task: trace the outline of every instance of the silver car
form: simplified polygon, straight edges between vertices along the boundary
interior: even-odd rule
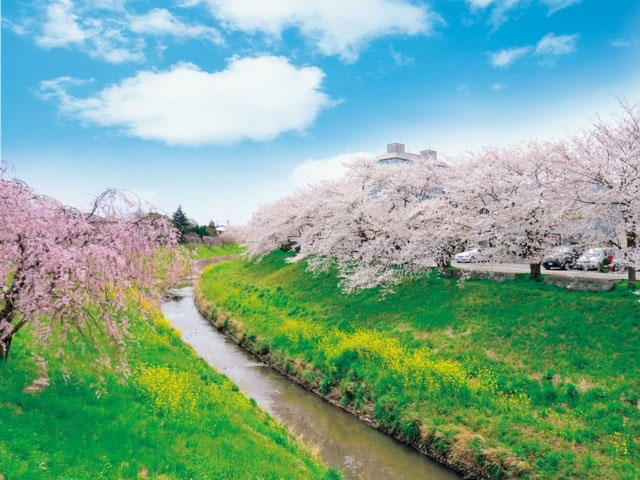
[[[473,248],[475,249],[470,249],[457,254],[454,258],[456,262],[461,263],[473,263],[478,261],[480,255],[481,249],[477,248]]]
[[[577,260],[576,265],[578,269],[589,270],[599,270],[603,260],[607,257],[607,253],[605,249],[600,247],[592,247],[583,253]]]

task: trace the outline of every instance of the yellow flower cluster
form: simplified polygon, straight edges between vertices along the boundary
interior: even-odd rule
[[[291,341],[297,343],[303,341],[312,341],[320,339],[325,335],[325,331],[319,326],[310,322],[305,322],[300,320],[288,318],[283,321],[280,328],[282,333]]]
[[[250,400],[244,395],[238,392],[231,390],[224,385],[214,384],[210,384],[205,389],[205,396],[206,400],[214,405],[216,409],[219,409],[234,413],[250,410],[253,407]]]
[[[294,343],[309,341],[317,343],[324,354],[329,368],[335,371],[337,362],[342,356],[350,353],[366,361],[377,364],[389,371],[406,386],[419,382],[423,387],[431,389],[444,384],[455,387],[460,387],[466,384],[469,379],[462,365],[458,361],[433,358],[432,352],[428,348],[410,349],[405,347],[395,338],[385,336],[379,332],[370,330],[362,330],[347,334],[337,329],[324,330],[319,326],[311,322],[288,318],[277,327],[278,333],[285,336]]]
[[[496,394],[498,391],[497,376],[494,372],[489,369],[485,367],[481,367],[481,368],[475,376],[471,385],[470,385],[472,389],[483,393]]]
[[[139,304],[150,316],[154,323],[159,324],[163,326],[169,326],[169,324],[159,309],[151,304],[146,298],[140,295],[137,300]]]
[[[624,437],[620,432],[614,432],[610,437],[611,442],[615,450],[616,456],[620,457],[624,457],[628,456],[629,452],[627,441]]]
[[[173,328],[167,319],[165,318],[160,309],[155,306],[143,296],[139,295],[136,300],[149,317],[149,318],[158,329],[162,332],[180,338],[181,334],[179,330]],[[168,343],[168,339],[164,339],[164,343]]]
[[[157,409],[169,413],[187,415],[192,415],[196,413],[198,405],[199,393],[198,384],[192,376],[185,372],[176,372],[164,366],[159,367],[151,366],[142,370],[135,380],[136,383],[141,390],[152,399]]]
[[[517,393],[502,394],[502,399],[507,408],[527,408],[531,405],[531,400],[529,396],[522,392]]]
[[[412,348],[403,345],[400,340],[376,330],[359,330],[347,333],[337,328],[325,328],[312,321],[283,315],[277,309],[273,313],[274,319],[279,317],[280,321],[269,322],[270,335],[284,337],[299,351],[308,350],[306,344],[315,346],[314,350],[319,350],[329,371],[335,372],[340,368],[340,364],[355,358],[376,366],[380,370],[388,371],[400,383],[405,387],[416,386],[427,391],[438,392],[444,387],[455,390],[465,387],[475,392],[499,396],[496,373],[485,367],[478,374],[471,376],[460,361],[438,358],[428,347]],[[524,393],[507,397],[505,401],[513,406],[530,404],[530,400]],[[254,300],[261,306],[259,299]]]

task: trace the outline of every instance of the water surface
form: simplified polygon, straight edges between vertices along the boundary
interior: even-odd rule
[[[218,371],[226,375],[262,408],[287,426],[293,434],[316,447],[320,456],[325,463],[342,471],[347,479],[360,480],[448,480],[461,479],[458,475],[436,462],[367,425],[361,421],[325,401],[274,371],[220,333],[200,314],[194,304],[192,286],[174,290],[174,296],[162,306],[162,311],[173,327],[181,331],[183,340],[194,348],[196,352]]]

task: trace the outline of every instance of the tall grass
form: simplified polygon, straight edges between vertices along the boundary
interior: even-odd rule
[[[378,422],[409,442],[419,442],[467,467],[492,478],[594,478],[640,479],[640,361],[640,305],[636,296],[625,290],[599,293],[571,292],[524,279],[500,283],[476,279],[462,284],[434,276],[406,280],[393,294],[382,298],[376,290],[345,297],[339,290],[333,274],[312,275],[304,271],[304,264],[285,264],[286,253],[274,252],[259,263],[240,261],[207,269],[200,279],[201,295],[240,323],[243,332],[260,350],[269,351],[273,360],[330,395],[339,395],[344,404],[372,414]]]

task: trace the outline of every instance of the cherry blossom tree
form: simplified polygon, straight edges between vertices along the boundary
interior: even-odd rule
[[[306,260],[311,271],[325,271],[331,267],[336,267],[344,289],[348,291],[380,285],[392,286],[402,275],[434,267],[432,259],[414,258],[418,250],[409,249],[412,233],[406,217],[414,206],[441,194],[440,170],[444,168],[442,164],[426,158],[407,163],[383,165],[372,160],[361,160],[353,163],[344,177],[337,181],[329,181],[310,186],[261,209],[255,215],[245,231],[249,256],[258,257],[276,248],[290,248],[295,245],[296,254],[290,261]]]
[[[470,175],[458,178],[458,186],[449,188],[456,194],[460,217],[467,217],[467,224],[474,224],[474,235],[477,240],[484,240],[492,245],[491,254],[495,260],[506,260],[517,259],[529,263],[531,279],[539,278],[542,257],[549,247],[552,235],[562,231],[562,225],[567,216],[566,205],[560,202],[556,194],[553,158],[549,153],[549,147],[536,141],[524,145],[501,148],[488,148],[473,156],[465,166]]]
[[[343,180],[318,186],[313,195],[314,201],[306,217],[314,220],[300,232],[298,253],[291,261],[307,260],[311,271],[324,271],[336,266],[342,287],[347,291],[383,284],[392,284],[402,264],[401,251],[408,237],[400,219],[400,210],[394,206],[392,198],[393,182],[392,175],[383,182],[379,174],[380,167],[367,160],[353,165]],[[394,166],[389,164],[391,174]]]
[[[443,195],[415,205],[406,212],[406,223],[410,231],[410,240],[407,244],[406,254],[415,266],[420,266],[425,271],[435,266],[441,269],[450,267],[453,256],[466,249],[471,242],[471,237],[473,233],[473,223],[465,216],[459,214],[460,206],[454,196],[446,190]]]
[[[577,218],[582,219],[583,231],[590,233],[594,236],[611,241],[619,247],[621,254],[620,263],[627,268],[629,287],[636,287],[636,272],[640,267],[638,249],[638,234],[640,223],[640,104],[632,105],[622,99],[620,113],[609,121],[598,119],[591,127],[574,136],[568,141],[557,143],[556,152],[563,168],[557,173],[563,176],[565,188],[561,191],[564,201],[573,203]]]
[[[322,202],[318,197],[322,195],[320,184],[300,189],[293,193],[259,208],[254,214],[250,222],[242,230],[238,236],[244,239],[244,243],[247,248],[247,256],[254,258],[260,258],[272,251],[280,249],[285,250],[295,249],[303,230],[318,223],[315,217],[318,208],[322,207]],[[328,212],[331,208],[325,208]]]
[[[0,355],[6,359],[9,355],[12,339],[27,323],[32,325],[37,337],[43,343],[56,336],[67,340],[72,330],[91,340],[101,335],[107,337],[112,345],[123,346],[128,333],[128,317],[124,314],[132,288],[150,293],[175,281],[178,262],[171,262],[174,252],[169,248],[176,243],[176,233],[167,217],[156,214],[128,214],[133,206],[127,196],[117,191],[109,190],[97,197],[88,214],[66,206],[53,199],[36,193],[24,183],[0,176],[0,327]],[[161,252],[165,258],[162,267],[165,271],[160,279],[158,256]]]
[[[432,268],[448,266],[453,255],[466,247],[483,243],[489,245],[488,252],[495,261],[519,261],[529,264],[531,279],[540,277],[542,257],[559,235],[585,245],[594,242],[610,241],[619,246],[624,255],[622,262],[628,268],[630,285],[635,284],[635,270],[640,266],[637,239],[640,210],[640,108],[624,104],[622,113],[613,123],[600,121],[580,136],[556,142],[533,142],[502,148],[487,148],[446,164],[427,158],[384,165],[372,160],[361,160],[350,165],[343,178],[310,186],[259,209],[243,233],[250,257],[258,258],[275,249],[293,250],[296,254],[287,261],[306,260],[310,271],[325,271],[335,266],[345,291],[378,286],[393,286],[402,276],[425,272]]]

